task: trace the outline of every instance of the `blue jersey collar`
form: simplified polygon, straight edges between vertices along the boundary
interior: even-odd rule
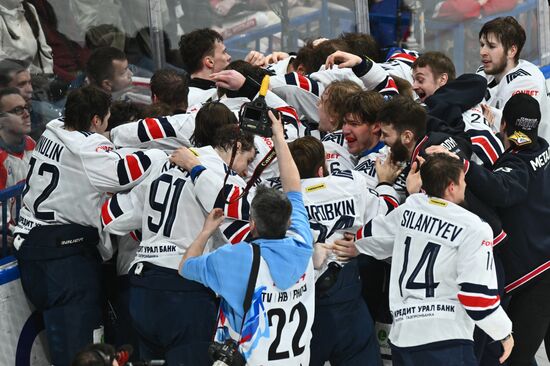
[[[359,157],[363,157],[368,155],[372,153],[378,152],[386,145],[381,141],[379,141],[379,143],[377,145],[370,149],[365,150],[359,154]]]

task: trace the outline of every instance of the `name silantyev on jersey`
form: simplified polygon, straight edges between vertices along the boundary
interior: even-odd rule
[[[370,229],[365,231],[368,238],[357,241],[357,246],[363,252],[381,259],[392,256],[390,295],[390,307],[394,320],[390,334],[391,342],[400,347],[410,347],[448,340],[472,339],[474,321],[485,320],[479,326],[490,332],[495,325],[507,322],[500,307],[492,253],[492,233],[490,227],[476,216],[456,204],[422,194],[410,195],[405,204],[383,217],[379,216],[369,223]],[[427,333],[422,330],[428,328],[434,330]],[[453,267],[457,271],[448,271]]]
[[[276,366],[297,365],[308,366],[310,355],[311,328],[314,317],[314,289],[315,285],[312,261],[310,260],[305,274],[291,287],[283,290],[277,287],[272,278],[267,263],[261,258],[259,271],[251,306],[246,316],[241,336],[236,330],[241,326],[241,322],[229,305],[222,300],[216,335],[216,342],[222,342],[230,337],[235,340],[241,339],[240,344],[240,350],[250,365],[272,365]]]

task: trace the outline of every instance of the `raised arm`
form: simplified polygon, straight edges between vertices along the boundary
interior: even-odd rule
[[[277,156],[283,190],[285,192],[301,192],[300,177],[297,167],[292,157],[285,138],[281,119],[275,117],[273,113],[269,111],[269,117],[272,123],[273,136],[272,138]]]

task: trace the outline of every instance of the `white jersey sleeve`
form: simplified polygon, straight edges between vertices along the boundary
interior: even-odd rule
[[[178,115],[155,118],[146,118],[138,121],[125,124],[113,128],[110,133],[113,144],[118,147],[150,148],[154,147],[169,150],[173,150],[182,146],[191,147],[190,140],[195,127],[195,114],[178,114]]]
[[[480,104],[462,113],[462,118],[465,124],[465,131],[468,135],[472,144],[472,150],[475,155],[471,159],[477,163],[481,164],[490,169],[504,151],[504,148],[498,136],[496,135],[484,116]]]
[[[296,108],[299,116],[304,116],[311,121],[319,121],[317,105],[320,97],[324,90],[324,86],[318,82],[314,80],[295,72],[293,72],[285,75],[273,77],[271,80],[270,87],[273,92],[284,100],[290,105]]]
[[[470,318],[485,332],[494,340],[499,340],[504,338],[512,332],[512,323],[500,305],[496,274],[494,266],[492,231],[487,224],[483,223],[477,227],[471,227],[461,244],[457,249],[457,282],[460,287],[458,298]]]
[[[343,170],[353,170],[356,164],[356,159],[351,155],[347,149],[347,144],[341,130],[335,131],[326,135],[321,139],[325,150],[325,160],[328,168],[331,173]]]

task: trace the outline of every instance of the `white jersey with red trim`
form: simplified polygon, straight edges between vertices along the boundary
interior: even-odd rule
[[[517,66],[511,70],[497,83],[494,76],[485,74],[482,65],[477,71],[478,74],[483,76],[487,79],[488,87],[486,95],[483,102],[494,108],[492,109],[495,114],[496,120],[494,127],[498,133],[502,115],[502,111],[509,98],[518,93],[524,93],[533,97],[539,102],[541,110],[541,122],[539,128],[538,135],[549,141],[550,136],[550,103],[546,81],[543,74],[537,66],[525,60],[520,59]]]
[[[166,268],[177,269],[182,256],[201,230],[206,216],[215,207],[223,208],[227,220],[212,237],[207,246],[206,252],[228,242],[230,238],[221,233],[232,223],[232,219],[248,220],[249,206],[246,198],[237,199],[245,185],[244,180],[231,171],[227,183],[223,188],[224,178],[228,170],[227,166],[212,147],[208,146],[193,149],[201,163],[206,169],[196,178],[194,184],[188,173],[170,164],[167,159],[156,165],[150,177],[129,192],[116,194],[103,204],[101,217],[105,232],[122,235],[136,229],[141,230],[141,242],[132,265],[139,262],[148,262]],[[246,235],[250,228],[245,227]]]
[[[310,344],[312,337],[311,329],[313,324],[315,309],[315,281],[312,261],[310,260],[306,271],[296,284],[285,290],[279,289],[271,276],[269,267],[264,259],[260,257],[260,263],[250,309],[246,316],[242,333],[234,330],[228,318],[236,319],[229,305],[222,299],[219,312],[218,323],[215,338],[216,342],[223,343],[226,339],[240,340],[239,349],[249,365],[290,366],[308,366],[310,359]]]
[[[412,65],[419,56],[418,52],[412,50],[402,49],[397,49],[388,57],[386,62],[380,64],[380,66],[390,74],[390,75],[399,77],[408,81],[412,85],[414,80],[412,74]]]
[[[328,176],[301,180],[303,198],[309,221],[316,243],[331,243],[344,237],[344,233],[355,233],[376,216],[385,214],[397,207],[397,194],[391,186],[387,185],[380,186],[376,189],[365,189],[366,185],[365,177],[358,172],[349,170],[335,172]],[[322,274],[329,262],[336,262],[341,264],[345,262],[338,262],[334,254],[330,254],[327,263],[315,273]]]
[[[114,145],[118,147],[147,148],[160,148],[167,151],[174,150],[182,146],[191,147],[190,140],[195,127],[195,114],[186,114],[188,113],[156,118],[147,118],[117,126],[110,131],[110,138]]]
[[[282,76],[288,73],[289,71],[289,64],[293,62],[295,56],[289,56],[289,57],[272,64],[270,64],[265,68],[275,73],[275,76]]]
[[[115,192],[129,189],[141,181],[150,171],[152,166],[156,161],[166,159],[166,154],[159,150],[140,151],[123,156],[116,151],[113,144],[103,136],[97,133],[65,130],[62,120],[53,120],[47,125],[32,154],[19,221],[15,232],[27,233],[34,227],[40,225],[66,224],[73,223],[97,228],[101,231],[100,208],[108,192]],[[112,246],[107,239],[99,248],[104,260],[112,256]]]
[[[356,158],[351,154],[349,152],[347,148],[347,143],[341,130],[339,130],[327,134],[321,139],[325,150],[325,161],[327,167],[331,173],[344,170],[353,170],[356,164]]]
[[[320,97],[324,90],[325,86],[317,81],[302,75],[296,72],[292,72],[284,75],[275,76],[270,79],[270,87],[271,91],[279,96],[289,104],[296,108],[300,117],[304,117],[311,121],[317,122],[319,120],[317,103],[318,104]]]
[[[492,248],[492,232],[488,224],[465,209],[451,202],[421,194],[415,194],[408,197],[406,202],[385,216],[376,216],[363,230],[364,238],[356,241],[356,245],[360,252],[381,259],[392,257],[390,284],[390,308],[393,318],[393,322],[389,337],[390,341],[398,347],[411,347],[452,340],[473,340],[474,323],[494,339],[502,339],[511,333],[512,324],[500,305]]]
[[[5,151],[7,150],[0,149],[0,190],[13,186],[24,181],[26,177],[32,152],[36,144],[34,140],[29,136],[25,136],[24,146],[23,151],[18,153]]]
[[[504,151],[504,148],[498,136],[496,135],[484,116],[480,105],[479,104],[462,113],[462,118],[465,124],[465,131],[470,138],[472,145],[472,150],[473,154],[470,160],[475,162],[488,168],[491,168],[498,158]]]
[[[0,149],[0,191],[18,184],[24,182],[28,171],[30,159],[34,148],[36,144],[34,140],[29,136],[25,136],[24,140],[23,151],[19,152],[9,152],[6,150]],[[15,223],[12,218],[15,217],[16,203],[15,198],[11,198],[8,202],[8,219],[6,220],[8,223],[8,228],[11,232]],[[0,222],[0,228],[3,226]],[[2,216],[0,212],[0,217]]]

